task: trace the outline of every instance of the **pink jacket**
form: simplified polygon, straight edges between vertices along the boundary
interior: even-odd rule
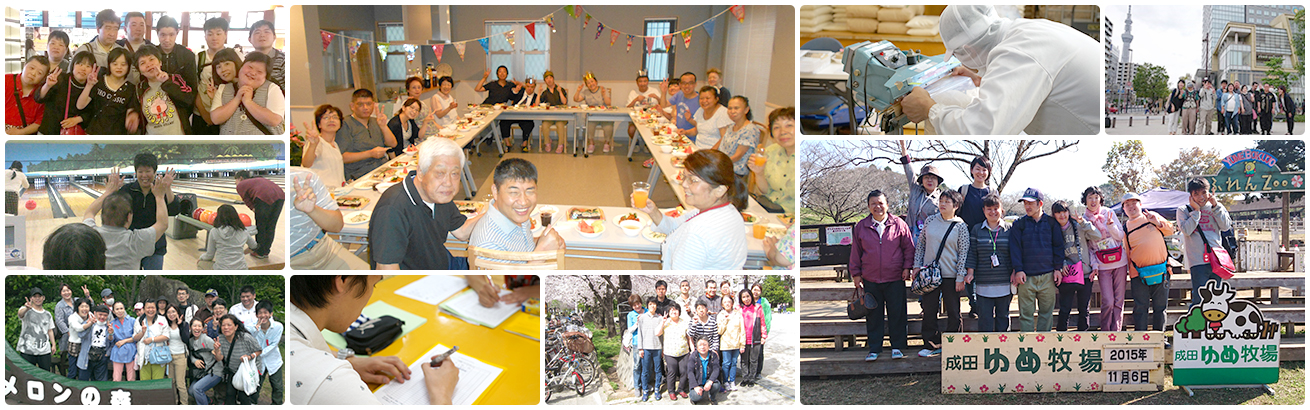
[[[742,315],[745,340],[745,344],[762,344],[767,335],[767,326],[764,325],[764,314],[761,305],[757,304],[753,304],[749,306],[742,306],[740,310]],[[753,340],[752,336],[758,324],[761,336],[760,340]]]

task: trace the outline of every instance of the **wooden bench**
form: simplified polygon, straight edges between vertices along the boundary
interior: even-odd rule
[[[850,274],[846,265],[826,265],[822,266],[801,267],[800,281],[825,281],[832,280],[837,282],[850,281]]]

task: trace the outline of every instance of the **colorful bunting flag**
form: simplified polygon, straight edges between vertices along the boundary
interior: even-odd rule
[[[738,20],[740,22],[744,22],[744,6],[740,5],[735,5],[728,8]]]
[[[686,30],[684,30],[681,34],[684,43],[685,49],[689,49],[690,44],[691,40],[691,33],[692,33],[690,29]]]
[[[574,5],[566,5],[564,8],[566,12],[570,17],[577,18],[576,10]]]
[[[509,45],[512,47],[514,46],[514,37],[515,35],[514,30],[510,30],[506,32],[505,31],[504,36]]]
[[[350,54],[352,57],[356,55],[359,49],[362,45],[362,41],[358,39],[352,39],[348,46]]]
[[[630,52],[632,45],[634,37],[633,35],[627,35],[627,52]]]
[[[461,60],[462,62],[464,59],[466,48],[466,43],[462,42],[458,43],[454,43],[454,45],[456,49]]]
[[[646,52],[649,53],[652,51],[653,45],[655,38],[653,37],[643,37],[645,41],[644,40],[645,44]]]
[[[593,39],[595,40],[599,38],[604,29],[604,24],[598,22],[598,25],[596,33]]]
[[[553,30],[554,28],[553,19],[553,15],[550,15],[546,16],[545,20],[549,27]]]
[[[484,53],[489,53],[489,49],[488,40],[487,38],[482,38],[477,40],[480,46],[484,49]]]
[[[377,43],[377,48],[383,60],[385,60],[389,46],[389,43],[386,43],[381,42]]]
[[[592,17],[589,13],[586,13],[585,16],[584,24],[583,29],[585,30],[590,21]]]
[[[674,35],[672,33],[661,36],[662,43],[662,47],[667,51],[673,51],[673,45],[672,40]]]
[[[610,45],[613,46],[619,36],[619,32],[615,30],[611,29],[611,38]]]
[[[535,27],[537,23],[533,22],[526,25],[525,26],[526,31],[530,34],[530,35],[535,41]]]
[[[442,54],[444,50],[444,44],[437,44],[432,46],[432,50],[439,64],[441,62]]]
[[[712,18],[701,25],[707,33],[709,38],[712,39],[714,34],[714,30],[716,22],[716,18]]]
[[[334,34],[330,32],[325,31],[321,31],[322,43],[324,49],[328,48],[334,36]]]

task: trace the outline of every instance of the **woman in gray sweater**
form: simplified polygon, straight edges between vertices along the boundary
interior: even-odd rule
[[[1091,296],[1091,288],[1093,267],[1091,262],[1093,249],[1088,245],[1097,241],[1102,237],[1097,229],[1080,215],[1072,213],[1065,201],[1056,201],[1051,208],[1051,212],[1060,225],[1065,239],[1064,260],[1064,270],[1055,278],[1059,292],[1059,311],[1056,324],[1056,331],[1064,331],[1068,329],[1068,319],[1073,308],[1077,307],[1079,312],[1075,319],[1077,331],[1086,331],[1089,327],[1089,304]],[[1077,284],[1066,279],[1081,274],[1082,280]],[[1077,265],[1081,267],[1078,271],[1073,271]]]
[[[918,276],[921,270],[936,261],[941,271],[942,283],[937,289],[922,295],[920,299],[923,315],[922,335],[925,347],[918,353],[922,358],[941,354],[941,332],[938,328],[937,314],[943,306],[938,303],[944,303],[947,319],[947,332],[957,332],[961,330],[960,296],[964,289],[967,276],[966,262],[970,241],[966,224],[955,212],[963,196],[954,190],[941,191],[937,206],[940,212],[929,216],[925,222],[916,247],[914,268],[911,273],[911,280]],[[936,258],[940,246],[940,258]]]
[[[968,273],[964,282],[974,284],[978,302],[978,327],[980,332],[1005,332],[1009,330],[1010,303],[1014,294],[1011,290],[1010,277],[1014,273],[1009,255],[1009,234],[1010,224],[1001,219],[1003,215],[1000,197],[995,194],[989,194],[982,198],[983,212],[986,219],[973,227],[966,265]]]
[[[255,338],[249,334],[242,322],[236,316],[229,313],[218,319],[220,324],[220,337],[215,342],[217,346],[213,351],[216,360],[221,363],[224,370],[224,381],[226,385],[226,405],[246,405],[255,404],[259,395],[258,391],[250,395],[235,388],[231,380],[237,373],[243,359],[257,360],[261,350]]]
[[[223,369],[215,357],[214,352],[216,346],[215,341],[206,334],[203,321],[199,319],[193,319],[189,325],[192,335],[190,344],[192,367],[198,370],[198,377],[189,388],[189,392],[199,405],[210,405],[210,400],[206,392],[221,382],[223,378]]]

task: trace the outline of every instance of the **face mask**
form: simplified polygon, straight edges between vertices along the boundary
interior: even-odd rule
[[[107,299],[105,301],[106,304],[111,306],[115,303],[115,299],[111,298]]]

